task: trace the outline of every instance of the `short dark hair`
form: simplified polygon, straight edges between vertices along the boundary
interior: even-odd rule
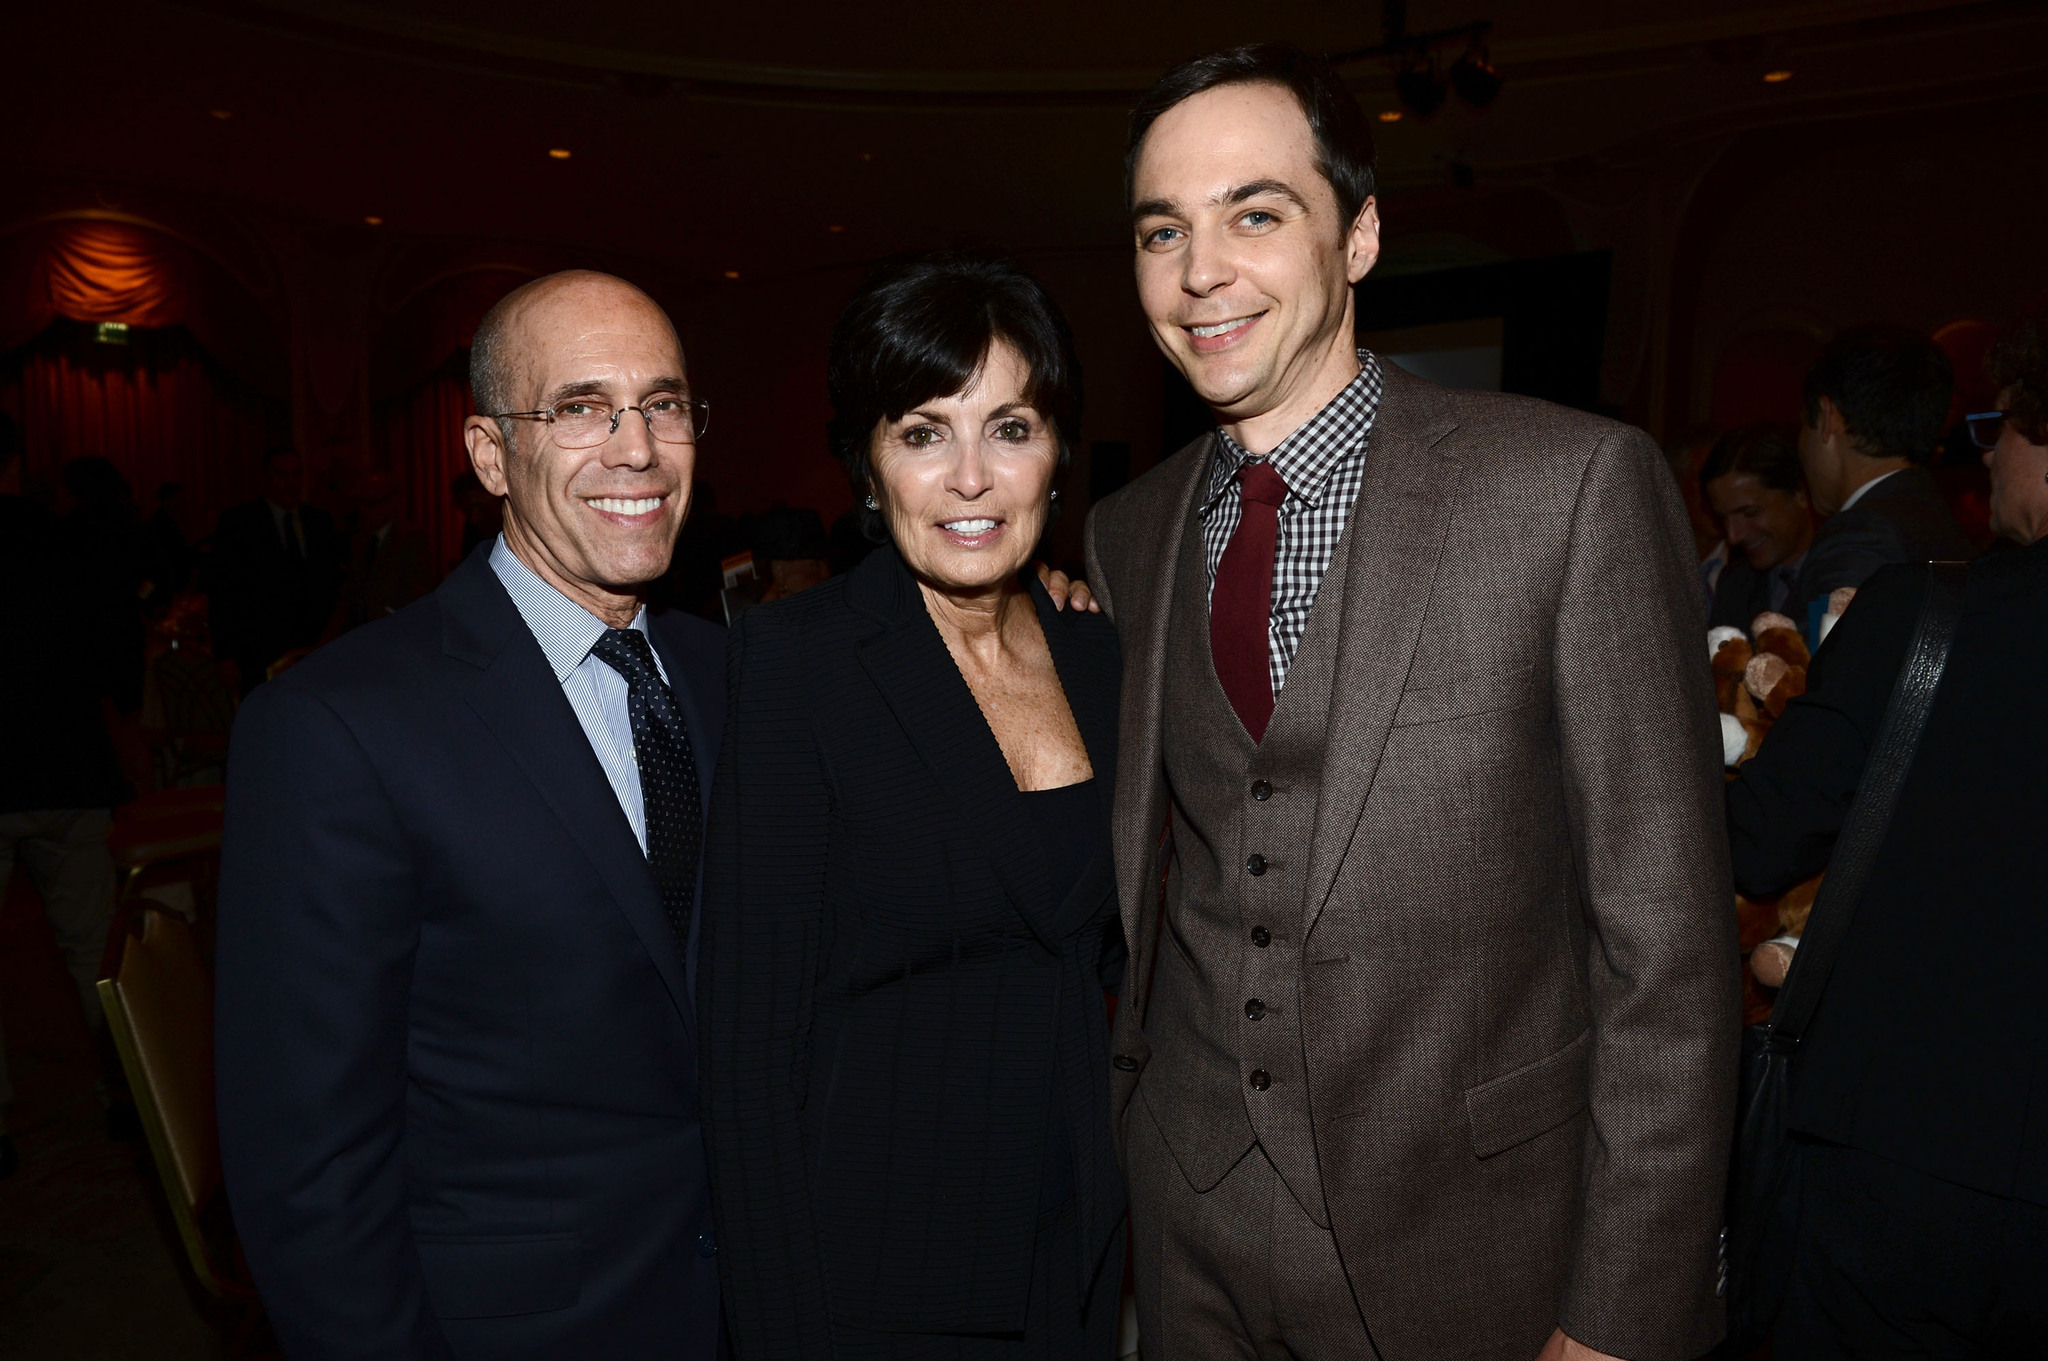
[[[1699,483],[1703,497],[1710,483],[1730,474],[1749,474],[1755,476],[1763,487],[1786,492],[1803,490],[1805,486],[1803,469],[1798,456],[1796,432],[1787,427],[1773,424],[1757,424],[1731,429],[1716,440],[1699,469]]]
[[[831,451],[845,469],[857,501],[873,491],[872,442],[877,427],[930,400],[963,391],[975,377],[997,339],[1016,349],[1030,376],[1027,394],[1034,407],[1049,420],[1058,442],[1060,468],[1066,468],[1079,431],[1082,402],[1081,376],[1068,324],[1043,284],[1013,260],[978,252],[944,251],[892,258],[870,274],[839,316],[832,333],[827,388],[834,412],[827,428]],[[872,540],[887,541],[882,516],[861,506],[862,529]]]
[[[2031,443],[2048,445],[2048,300],[2037,304],[1997,340],[1986,362],[1989,374],[1997,388],[2005,394],[2009,422]]]
[[[1804,387],[1804,415],[1809,427],[1819,424],[1821,398],[1826,397],[1841,413],[1851,441],[1868,457],[1904,457],[1915,463],[1930,462],[1939,444],[1954,391],[1953,367],[1945,352],[1926,335],[1904,327],[1868,323],[1842,331],[1828,344],[1807,374]]]
[[[1287,90],[1299,105],[1316,142],[1318,168],[1334,192],[1341,214],[1340,233],[1347,231],[1376,189],[1376,152],[1371,127],[1357,101],[1327,59],[1285,43],[1257,43],[1199,56],[1171,68],[1144,94],[1131,112],[1124,166],[1126,206],[1135,204],[1135,171],[1145,135],[1160,116],[1187,99],[1211,89],[1237,84],[1269,84]]]

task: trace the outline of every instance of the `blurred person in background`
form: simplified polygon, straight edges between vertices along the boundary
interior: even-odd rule
[[[144,586],[144,608],[153,615],[160,614],[184,588],[191,574],[192,552],[178,518],[182,496],[180,483],[167,481],[158,486],[155,509],[142,527],[139,548]]]
[[[2048,814],[2048,702],[2048,314],[2036,309],[2001,340],[1989,357],[2000,411],[1972,423],[1991,475],[1993,528],[2027,548],[1987,556],[1969,565],[1962,614],[1923,735],[1820,1004],[1792,1062],[1790,1127],[1802,1136],[1800,1217],[1789,1293],[1772,1342],[1777,1361],[1918,1357],[2036,1357],[2048,1355],[2048,935],[2042,842]],[[1825,868],[1858,786],[1930,586],[1925,565],[1893,565],[1871,576],[1812,663],[1805,696],[1792,702],[1726,794],[1735,878],[1744,893],[1770,896]]]
[[[104,1085],[118,1078],[95,985],[115,904],[116,872],[106,845],[112,807],[129,793],[107,726],[117,687],[126,684],[107,665],[106,604],[92,597],[110,565],[81,556],[81,548],[117,554],[119,545],[100,542],[101,524],[62,526],[32,500],[0,492],[0,730],[0,902],[18,865],[35,887],[65,967],[77,987],[86,1026],[99,1044]],[[64,485],[79,507],[71,513],[95,520],[119,508],[111,467],[76,466],[67,464]],[[0,1177],[15,1171],[18,1153],[5,1121],[14,1095],[0,1035]],[[0,485],[9,485],[19,465],[22,443],[14,421],[0,413]],[[131,589],[125,607],[136,608]]]
[[[60,470],[60,484],[69,507],[60,520],[74,577],[70,593],[74,605],[90,619],[90,648],[95,668],[102,674],[96,690],[110,697],[121,714],[134,714],[141,701],[144,631],[142,607],[146,579],[141,540],[127,481],[110,461],[96,456],[69,459]]]
[[[1792,616],[1802,628],[1810,627],[1809,610],[1837,588],[1859,586],[1882,565],[1939,559],[1965,560],[1975,555],[1927,466],[1940,443],[1953,389],[1953,369],[1945,353],[1929,337],[1904,328],[1872,324],[1846,329],[1832,340],[1807,374],[1798,446],[1813,509],[1827,518],[1815,535],[1800,574]]]
[[[1712,586],[1709,626],[1731,625],[1747,632],[1755,615],[1767,611],[1785,612],[1801,603],[1796,599],[1797,579],[1816,530],[1798,453],[1795,431],[1759,424],[1730,431],[1715,442],[1701,466],[1699,480],[1703,500],[1722,527],[1730,556]]]
[[[340,545],[333,521],[325,511],[306,502],[303,458],[291,449],[273,449],[262,457],[261,496],[222,512],[212,539],[208,588],[216,648],[238,665],[243,695],[264,680],[266,669],[287,651],[317,644],[329,619],[341,577]]]
[[[423,531],[400,523],[403,501],[402,486],[388,473],[369,470],[360,475],[352,489],[356,523],[347,545],[346,564],[335,615],[328,632],[331,636],[394,613],[429,592],[435,584],[429,544]]]

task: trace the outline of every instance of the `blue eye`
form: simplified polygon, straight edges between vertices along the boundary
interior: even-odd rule
[[[1274,220],[1273,214],[1265,210],[1254,210],[1244,215],[1241,221],[1250,226],[1263,226]]]
[[[1153,229],[1145,238],[1146,244],[1166,244],[1169,237],[1178,235],[1178,229],[1167,227]]]

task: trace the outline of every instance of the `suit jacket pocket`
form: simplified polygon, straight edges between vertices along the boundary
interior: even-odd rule
[[[1395,727],[1436,722],[1518,706],[1531,701],[1534,667],[1522,666],[1506,670],[1462,677],[1440,683],[1409,684],[1400,696],[1392,723]]]
[[[1465,1101],[1475,1154],[1485,1159],[1550,1131],[1587,1106],[1591,1033],[1589,1029],[1555,1053],[1465,1091]]]
[[[540,1313],[573,1307],[580,1299],[580,1233],[567,1233],[451,1238],[415,1237],[431,1308],[442,1319],[497,1317]]]

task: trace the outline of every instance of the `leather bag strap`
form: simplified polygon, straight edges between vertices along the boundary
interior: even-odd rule
[[[1939,560],[1930,564],[1929,592],[1854,799],[1847,814],[1788,977],[1773,1008],[1769,1026],[1774,1040],[1794,1046],[1810,1023],[1849,928],[1855,906],[1866,887],[1930,712],[1962,611],[1966,563]]]

